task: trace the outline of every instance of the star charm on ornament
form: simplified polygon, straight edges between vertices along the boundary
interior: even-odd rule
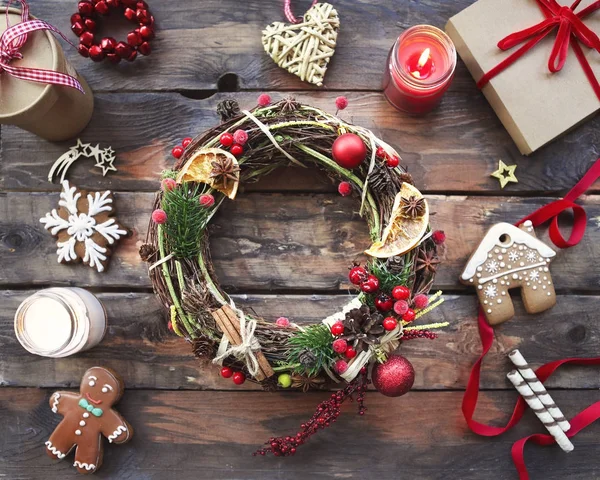
[[[60,175],[60,181],[63,182],[67,172],[71,165],[80,158],[92,158],[96,161],[95,166],[102,169],[102,175],[105,176],[110,171],[118,171],[114,164],[115,159],[114,150],[110,147],[101,150],[99,143],[93,146],[89,143],[82,143],[81,139],[77,139],[77,144],[73,146],[56,160],[51,169],[48,175],[48,181],[52,182],[54,177]]]
[[[114,151],[110,147],[102,150],[99,160],[98,157],[95,166],[101,168],[104,177],[110,171],[117,171],[117,167],[114,167],[115,156],[111,153]]]
[[[518,183],[518,180],[515,175],[515,171],[518,165],[512,165],[508,166],[501,160],[499,160],[499,166],[497,170],[493,172],[490,176],[498,179],[500,183],[502,190],[509,182]]]

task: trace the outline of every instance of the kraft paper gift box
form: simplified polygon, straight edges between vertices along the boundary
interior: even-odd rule
[[[73,88],[62,85],[35,82],[17,78],[4,71],[0,75],[0,124],[15,125],[31,132],[47,140],[54,141],[66,140],[75,136],[87,125],[92,115],[94,103],[92,91],[83,77],[77,73],[66,58],[58,40],[48,30],[29,32],[26,43],[19,49],[24,58],[10,61],[9,66],[42,69],[68,74],[78,79],[86,95]],[[7,18],[12,26],[21,23],[21,12],[13,7],[7,9],[3,4],[0,8],[0,35],[7,30]]]
[[[492,79],[481,89],[522,154],[527,155],[589,118],[600,108],[600,101],[585,73],[571,45],[566,62],[562,69],[554,74],[549,71],[548,63],[558,30],[558,25],[543,40]],[[480,0],[450,19],[446,26],[446,31],[456,45],[457,51],[476,81],[517,50],[522,43],[504,52],[498,46],[498,42],[508,35],[536,25],[545,19],[537,0]],[[600,53],[579,43],[596,77],[600,79]],[[596,34],[600,34],[600,9],[582,18],[583,23]],[[592,3],[592,0],[584,0],[574,11],[579,12]],[[562,6],[566,0],[558,0]],[[571,44],[576,41],[571,37]]]

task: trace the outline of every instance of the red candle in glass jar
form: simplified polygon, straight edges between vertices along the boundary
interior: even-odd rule
[[[401,34],[390,51],[384,76],[383,89],[384,94],[389,102],[398,109],[410,113],[422,114],[430,111],[438,106],[453,77],[456,64],[456,50],[450,38],[442,31],[436,27],[424,25],[418,25],[410,28]]]

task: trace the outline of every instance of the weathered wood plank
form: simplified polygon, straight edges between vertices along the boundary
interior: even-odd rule
[[[511,443],[524,436],[543,430],[539,422],[529,411],[523,421],[512,433],[493,439],[478,437],[467,430],[460,410],[461,392],[434,393],[413,392],[399,399],[386,398],[378,394],[367,395],[368,412],[364,417],[356,416],[353,404],[343,406],[342,415],[333,427],[319,432],[291,458],[252,457],[251,453],[270,436],[295,432],[301,422],[312,414],[317,403],[326,397],[325,393],[299,394],[127,391],[118,408],[136,430],[131,443],[118,446],[106,445],[103,467],[96,474],[96,478],[143,479],[154,480],[175,477],[182,480],[208,479],[212,480],[281,478],[292,479],[345,477],[388,478],[392,473],[399,478],[422,479],[516,479],[517,475],[510,456]],[[0,472],[12,480],[61,479],[78,477],[68,459],[55,463],[44,453],[44,443],[61,418],[52,413],[48,405],[50,390],[0,389],[0,418],[5,434],[0,437]],[[534,478],[588,480],[600,476],[597,452],[598,425],[594,425],[576,435],[574,452],[567,455],[556,447],[528,447],[527,464]],[[496,423],[506,422],[517,393],[507,391],[482,393],[478,418]],[[576,392],[556,391],[553,396],[569,418],[599,398],[595,391]]]
[[[487,195],[528,194],[543,192],[562,193],[575,184],[598,156],[595,146],[600,142],[600,117],[591,121],[529,158],[521,156],[485,101],[465,92],[457,92],[449,98],[443,109],[425,117],[409,117],[393,110],[380,93],[349,93],[350,106],[341,116],[368,128],[398,148],[409,171],[413,174],[417,186],[425,192],[452,193],[483,192]],[[175,94],[97,94],[95,113],[91,123],[81,136],[84,142],[100,143],[103,148],[111,144],[117,153],[116,165],[119,171],[102,177],[92,160],[79,160],[69,171],[69,180],[83,188],[111,188],[118,191],[152,191],[156,189],[160,172],[172,164],[170,149],[184,137],[199,134],[218,123],[215,107],[218,102],[231,94],[218,94],[206,100],[194,101]],[[75,142],[50,143],[13,127],[6,127],[2,140],[2,161],[0,165],[0,186],[3,190],[48,191],[54,188],[46,179],[53,162]],[[256,184],[246,185],[247,190],[271,191],[296,190],[311,192],[336,190],[325,177],[314,169],[284,169]],[[498,167],[498,159],[517,166],[518,183],[501,190],[498,181],[488,176]],[[296,94],[299,100],[334,112],[335,93],[307,92]],[[242,107],[249,108],[255,105],[257,93],[235,94]],[[271,93],[274,99],[282,98],[282,93]]]
[[[366,226],[356,213],[357,201],[334,194],[256,194],[240,195],[236,201],[226,205],[216,217],[212,226],[212,254],[218,277],[223,285],[244,292],[274,290],[332,291],[347,290],[350,286],[346,279],[347,267],[369,244]],[[39,222],[39,218],[57,205],[58,193],[33,194],[12,192],[0,196],[0,237],[2,241],[0,252],[0,285],[59,284],[137,288],[150,286],[145,266],[138,257],[137,251],[144,239],[153,197],[152,193],[117,193],[116,198],[118,216],[123,225],[133,228],[133,236],[120,242],[107,272],[99,274],[85,265],[60,265],[56,261],[54,240]],[[446,289],[465,289],[457,279],[467,259],[490,226],[499,221],[514,222],[549,200],[488,197],[432,196],[433,227],[446,230],[448,238],[448,254],[436,280],[438,287]],[[600,216],[600,197],[590,195],[585,202],[590,220],[590,227],[581,245],[559,254],[552,267],[555,284],[559,291],[575,290],[596,291],[600,290],[600,271],[592,268],[600,254],[600,231],[595,224]]]
[[[69,59],[86,78],[94,90],[111,91],[134,90],[216,90],[219,86],[219,79],[227,73],[237,75],[240,89],[260,89],[267,85],[274,89],[309,89],[315,87],[280,69],[265,53],[261,43],[261,30],[274,21],[285,21],[281,2],[254,0],[244,2],[243,7],[235,0],[180,0],[175,4],[168,2],[154,2],[149,6],[156,19],[156,39],[152,41],[153,53],[149,58],[138,58],[134,64],[106,65],[99,66],[81,57],[71,48],[65,49]],[[386,58],[397,36],[408,26],[427,23],[443,27],[448,18],[470,4],[471,0],[436,4],[397,2],[393,4],[387,0],[365,1],[341,0],[335,4],[341,19],[341,28],[337,43],[337,48],[325,80],[326,88],[341,89],[379,90]],[[32,13],[56,26],[75,42],[76,38],[70,31],[69,16],[75,9],[75,5],[67,0],[42,0],[32,6]],[[460,66],[454,88],[460,88],[464,83],[473,87],[473,82],[465,68]],[[293,7],[299,17],[310,6],[310,2],[297,2]],[[109,32],[120,38],[132,28],[128,28]],[[109,28],[101,28],[100,32],[103,36]]]
[[[108,310],[109,329],[103,342],[99,346],[74,358],[49,359],[28,354],[18,343],[13,332],[13,315],[18,305],[31,291],[4,291],[0,297],[3,307],[0,314],[0,350],[0,385],[19,387],[41,386],[46,387],[72,387],[78,385],[81,376],[86,369],[98,363],[109,366],[126,375],[128,388],[167,389],[240,390],[233,383],[219,378],[217,367],[205,364],[194,357],[188,344],[168,331],[158,303],[151,294],[127,294],[103,293],[99,295]],[[489,389],[510,388],[504,376],[512,367],[505,355],[513,348],[520,348],[530,363],[535,365],[566,357],[586,357],[598,355],[597,345],[600,338],[600,328],[594,313],[600,301],[598,296],[559,296],[558,305],[551,310],[537,316],[525,316],[520,300],[517,304],[517,317],[496,329],[496,345],[485,362],[482,377],[482,387]],[[436,341],[420,340],[405,342],[401,351],[414,364],[417,374],[414,388],[430,390],[460,389],[465,387],[471,366],[481,351],[476,322],[476,299],[471,296],[449,296],[444,304],[425,318],[423,322],[449,321],[451,325],[440,332],[440,337]],[[271,320],[285,314],[300,324],[317,322],[336,311],[348,300],[347,296],[244,295],[235,297],[236,302]],[[558,372],[548,383],[549,387],[579,389],[600,388],[600,374],[593,367],[574,367]],[[248,382],[241,388],[255,390],[257,386]]]

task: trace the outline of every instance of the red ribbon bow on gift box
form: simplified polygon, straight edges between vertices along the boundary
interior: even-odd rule
[[[70,75],[50,70],[10,66],[11,60],[24,58],[19,49],[26,43],[28,33],[40,30],[49,30],[59,35],[69,43],[71,43],[60,31],[48,23],[41,20],[29,20],[29,8],[26,0],[20,0],[22,7],[21,22],[13,26],[9,26],[9,8],[12,0],[7,3],[6,12],[6,20],[7,28],[0,37],[0,73],[5,72],[20,79],[42,83],[62,85],[75,88],[85,94],[79,81]]]
[[[521,47],[488,72],[478,81],[477,86],[482,88],[493,78],[513,63],[541,41],[558,26],[558,30],[548,64],[549,70],[553,73],[560,71],[565,64],[568,54],[569,46],[571,45],[596,95],[600,100],[600,85],[583,51],[579,42],[590,48],[594,49],[600,53],[600,38],[584,24],[583,19],[600,8],[600,0],[596,1],[577,13],[573,12],[580,4],[582,0],[576,0],[570,7],[558,4],[556,0],[535,0],[546,18],[532,27],[510,34],[498,43],[498,47],[503,50],[508,50],[526,41]]]

